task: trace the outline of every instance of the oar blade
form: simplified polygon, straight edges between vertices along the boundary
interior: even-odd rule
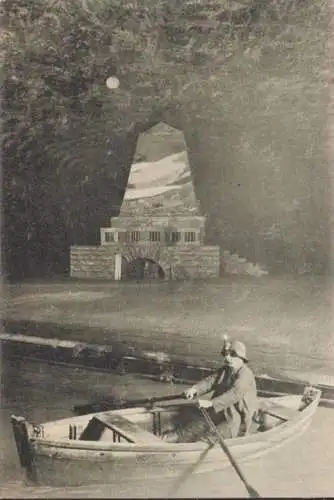
[[[249,497],[252,498],[261,498],[261,496],[255,488],[248,484],[246,485],[245,485],[248,492]]]

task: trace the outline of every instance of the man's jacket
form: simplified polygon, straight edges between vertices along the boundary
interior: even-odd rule
[[[224,412],[224,416],[228,423],[233,417],[233,412],[227,411],[233,407],[240,415],[246,431],[248,431],[254,414],[257,409],[257,392],[255,378],[253,373],[247,364],[243,364],[241,368],[234,375],[230,367],[226,366],[221,367],[217,371],[194,386],[197,391],[197,395],[199,396],[212,391],[211,398],[213,404],[213,408],[216,413]]]

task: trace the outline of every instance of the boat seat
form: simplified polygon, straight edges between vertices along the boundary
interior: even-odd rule
[[[266,401],[259,405],[259,411],[274,417],[276,417],[280,420],[286,421],[295,418],[299,414],[299,410],[287,407],[274,402],[275,401]]]
[[[98,440],[106,427],[114,432],[129,442],[144,444],[161,442],[160,438],[142,428],[140,426],[121,415],[113,413],[109,414],[104,412],[103,414],[95,415],[91,420],[88,425],[79,438],[81,440]]]

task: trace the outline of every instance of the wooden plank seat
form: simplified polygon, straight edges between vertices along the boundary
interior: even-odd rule
[[[91,419],[79,438],[81,440],[99,440],[106,427],[115,433],[114,436],[120,436],[130,443],[151,444],[161,442],[160,438],[149,432],[130,420],[121,415],[112,413],[101,413],[103,414],[96,415]]]
[[[272,402],[268,401],[263,401],[259,406],[259,411],[274,417],[276,417],[280,420],[286,421],[294,418],[300,413],[298,409],[294,408],[290,408],[279,404],[273,401]]]

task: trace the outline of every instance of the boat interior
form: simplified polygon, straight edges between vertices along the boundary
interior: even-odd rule
[[[151,408],[144,407],[109,411],[94,414],[79,416],[47,423],[32,429],[34,438],[42,437],[47,440],[94,441],[102,441],[112,443],[136,443],[140,445],[161,444],[164,432],[173,426],[176,418],[182,414],[187,420],[193,411],[200,411],[193,405],[186,401],[181,402],[165,404]],[[315,394],[310,392],[301,396],[295,395],[267,398],[259,398],[258,410],[254,416],[252,425],[249,433],[255,433],[264,432],[294,419],[308,406],[315,400]],[[240,436],[244,435],[241,428]]]

